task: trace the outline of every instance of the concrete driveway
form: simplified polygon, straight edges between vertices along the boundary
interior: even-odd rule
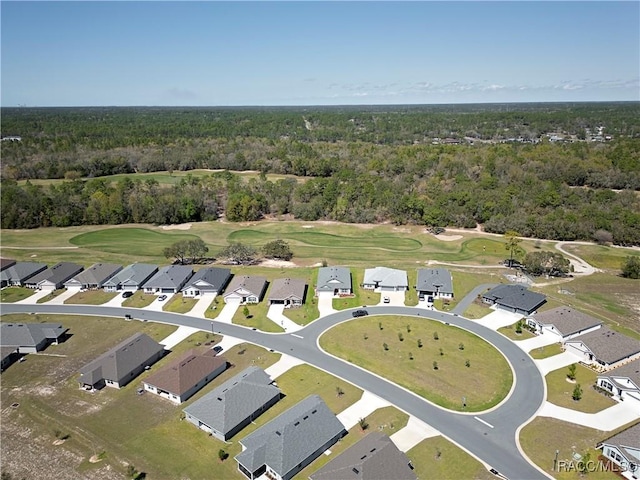
[[[334,296],[332,293],[324,292],[320,292],[318,295],[318,306],[320,318],[325,316],[336,312],[332,304]]]
[[[61,305],[65,303],[63,302],[76,294],[80,292],[80,290],[76,289],[67,289],[59,295],[48,302],[46,303],[54,305]],[[51,292],[46,292],[49,293]]]
[[[359,423],[360,419],[365,418],[379,408],[383,408],[391,405],[390,403],[364,390],[360,399],[337,415],[338,418],[348,431],[350,429]]]
[[[101,306],[107,306],[120,307],[122,304],[126,299],[122,297],[122,292],[118,292],[118,293],[115,297],[108,301],[102,304]]]
[[[156,297],[152,303],[144,308],[144,310],[159,311],[163,311],[163,309],[164,305],[171,301],[171,299],[173,295],[169,294],[165,294],[167,298],[166,299],[161,301],[159,299],[161,295],[156,296]],[[154,295],[152,294],[147,294],[150,295]]]
[[[15,303],[18,304],[36,304],[37,300],[49,294],[51,292],[40,290],[36,290],[35,293],[28,297]]]
[[[281,326],[288,333],[294,332],[304,327],[297,324],[288,318],[284,314],[284,304],[274,304],[269,307],[267,314],[267,318],[274,322],[277,325]]]
[[[232,319],[236,312],[240,306],[240,300],[231,300],[226,303],[222,309],[219,314],[215,319],[216,321],[232,324]]]
[[[596,413],[592,414],[585,413],[555,405],[546,401],[539,413],[539,416],[550,417],[595,429],[603,431],[610,431],[636,420],[640,417],[640,409],[637,402],[622,402]]]
[[[475,320],[480,324],[485,326],[493,330],[498,330],[499,328],[514,324],[523,317],[523,315],[505,311],[497,309],[491,313],[480,319]]]
[[[527,353],[535,349],[556,343],[560,343],[560,337],[552,334],[546,334],[541,335],[537,335],[536,337],[523,340],[514,342]]]
[[[201,330],[195,328],[184,326],[180,326],[171,334],[164,339],[158,342],[163,345],[166,350],[169,350],[193,334]]]
[[[550,372],[558,369],[563,368],[571,364],[579,362],[579,358],[573,354],[569,352],[563,352],[563,353],[549,357],[544,359],[534,360],[541,372],[542,372],[543,376]]]
[[[391,436],[390,438],[401,452],[406,452],[418,444],[424,439],[440,435],[440,432],[413,416],[410,416],[406,426]]]
[[[286,354],[282,354],[280,360],[266,369],[265,368],[265,372],[273,379],[277,379],[281,375],[290,369],[296,366],[303,364],[304,362],[296,358]]]
[[[381,292],[381,296],[380,301],[378,305],[405,306],[405,291],[398,291],[396,292]],[[384,301],[384,297],[389,297],[390,302],[385,304]]]
[[[209,308],[215,299],[218,294],[212,293],[205,293],[199,298],[197,302],[194,306],[187,314],[193,316],[205,318],[205,313]]]

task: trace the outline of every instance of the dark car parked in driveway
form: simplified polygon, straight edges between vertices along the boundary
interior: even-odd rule
[[[368,311],[364,310],[357,310],[353,312],[352,311],[352,316],[355,317],[360,317],[368,315]]]
[[[123,298],[128,298],[132,296],[133,296],[133,292],[129,291],[125,291],[122,295]]]

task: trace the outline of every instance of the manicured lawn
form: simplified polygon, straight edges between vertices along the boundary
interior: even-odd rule
[[[338,310],[353,308],[359,307],[363,305],[375,305],[379,303],[382,295],[371,290],[366,290],[359,286],[362,284],[364,276],[364,269],[355,268],[351,268],[352,282],[352,287],[354,296],[350,297],[345,297],[333,299],[333,307]]]
[[[520,431],[520,443],[527,456],[548,474],[559,480],[580,480],[586,478],[590,480],[613,480],[621,478],[614,473],[597,471],[589,472],[586,477],[581,475],[576,471],[553,471],[555,452],[559,450],[558,461],[571,461],[574,452],[583,455],[588,452],[591,460],[597,461],[601,451],[594,448],[596,444],[631,426],[630,424],[610,432],[604,432],[555,419],[546,417],[537,417]]]
[[[320,338],[320,345],[327,351],[404,386],[438,405],[455,410],[463,410],[460,400],[464,395],[468,401],[466,411],[480,411],[494,406],[506,396],[511,386],[512,373],[504,357],[485,341],[466,331],[422,318],[395,316],[371,316],[343,323],[331,329]],[[433,369],[433,362],[437,362],[438,370]],[[422,342],[423,347],[418,347],[418,340]],[[464,366],[469,359],[469,367]],[[437,332],[438,340],[433,339]],[[383,349],[386,342],[388,350]]]
[[[117,293],[109,293],[102,290],[91,290],[87,291],[79,292],[71,297],[64,301],[65,304],[77,304],[100,305],[107,302],[112,299],[121,294]]]
[[[565,245],[563,249],[580,257],[596,268],[612,270],[620,272],[623,263],[628,256],[638,256],[640,254],[637,250],[621,248],[613,248],[596,244],[592,245]]]
[[[463,316],[469,319],[479,319],[487,315],[493,311],[489,307],[475,303],[470,304],[468,308],[464,311]]]
[[[268,318],[267,317],[268,306],[265,299],[257,304],[249,305],[246,306],[250,315],[245,316],[245,306],[241,305],[234,315],[232,322],[236,324],[258,329],[265,332],[270,332],[277,333],[284,332],[284,329]]]
[[[35,290],[24,287],[6,287],[0,291],[0,301],[6,303],[13,303],[27,298],[35,293]]]
[[[516,333],[516,328],[517,322],[514,324],[499,328],[498,332],[504,335],[513,340],[524,340],[529,338],[533,338],[535,335],[526,328],[523,321],[522,324],[521,333]]]
[[[313,462],[296,476],[296,478],[305,479],[341,454],[347,449],[362,439],[371,432],[381,432],[389,436],[392,435],[404,427],[408,421],[408,415],[393,407],[386,407],[377,410],[365,418],[368,425],[367,430],[362,430],[359,424],[351,428],[345,436],[330,448],[331,455],[321,455]]]
[[[143,308],[151,304],[157,297],[154,295],[149,294],[145,294],[142,290],[137,290],[132,296],[124,300],[122,304],[123,307],[139,308]]]
[[[616,402],[603,394],[596,391],[593,388],[597,379],[597,374],[593,371],[577,363],[575,384],[567,381],[568,367],[555,370],[546,375],[545,379],[547,384],[547,400],[553,404],[587,413],[596,413],[604,409],[616,404]],[[582,399],[575,402],[572,398],[572,394],[576,384],[580,384],[583,391]]]
[[[63,288],[61,289],[57,289],[53,291],[45,296],[41,298],[36,301],[38,304],[47,302],[55,298],[60,295],[66,291],[67,290]]]
[[[222,297],[223,296],[216,296],[209,306],[205,312],[205,318],[213,319],[217,318],[218,315],[222,309],[226,305]]]
[[[561,343],[557,343],[537,348],[529,352],[530,356],[535,359],[542,359],[546,358],[562,353],[563,351]]]
[[[184,297],[180,294],[175,294],[171,299],[167,300],[163,308],[164,311],[176,313],[187,313],[195,306],[198,301],[197,299]]]
[[[467,479],[488,480],[494,478],[479,461],[441,436],[437,436],[424,440],[406,453],[415,468],[414,472],[419,479],[427,479],[452,480]]]
[[[468,272],[456,269],[451,271],[454,291],[454,299],[450,300],[448,309],[454,308],[460,300],[464,298],[471,290],[479,285],[489,283],[500,283],[505,280],[500,273],[504,270],[490,270],[486,273],[478,268]],[[437,303],[435,308],[438,308]]]

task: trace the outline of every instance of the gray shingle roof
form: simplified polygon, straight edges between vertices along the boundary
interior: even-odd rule
[[[304,280],[287,278],[279,278],[274,280],[272,284],[268,299],[271,301],[278,300],[283,300],[293,298],[304,300],[304,296],[306,284]]]
[[[238,425],[244,421],[252,414],[281,394],[280,390],[272,384],[272,380],[266,372],[259,367],[251,366],[222,384],[186,408],[184,412],[196,418],[201,422],[219,432],[225,434],[231,431]]]
[[[381,287],[401,287],[408,288],[408,283],[406,271],[384,267],[375,267],[374,269],[365,269],[363,284],[377,284]]]
[[[236,460],[252,472],[256,471],[259,467],[266,464],[283,478],[301,463],[305,462],[311,455],[335,437],[346,433],[343,425],[318,395],[311,395],[249,435],[239,441],[246,449],[236,456]]]
[[[121,265],[105,263],[96,263],[66,282],[65,285],[75,285],[88,286],[97,285],[99,288],[104,282],[122,269]]]
[[[416,289],[418,291],[427,291],[434,292],[438,291],[444,293],[453,294],[452,278],[449,271],[443,268],[431,268],[427,269],[418,269]]]
[[[80,383],[89,385],[93,385],[103,378],[107,380],[117,381],[119,383],[134,370],[164,350],[164,347],[144,333],[137,333],[125,340],[80,369]]]
[[[12,347],[35,347],[41,344],[45,339],[56,340],[60,338],[68,329],[59,324],[45,323],[0,323],[0,345]]]
[[[605,362],[608,364],[612,364],[636,354],[640,352],[640,341],[634,339],[612,330],[605,326],[594,331],[583,334],[568,341],[566,343],[582,342],[594,354],[597,359]]]
[[[145,283],[144,288],[154,288],[158,289],[169,288],[180,289],[186,282],[193,273],[193,267],[181,265],[172,265],[163,267],[151,278]]]
[[[603,322],[582,312],[569,307],[563,306],[546,311],[537,313],[534,316],[535,321],[542,325],[553,325],[564,337],[598,325],[602,325]]]
[[[484,294],[483,297],[492,301],[503,307],[518,309],[529,313],[534,311],[540,306],[546,302],[546,298],[544,295],[530,291],[522,285],[514,284],[499,285]]]
[[[4,270],[0,273],[0,280],[10,282],[19,282],[21,283],[33,276],[47,269],[47,265],[43,263],[29,262],[17,262],[16,264]]]
[[[244,290],[258,297],[262,295],[267,282],[266,278],[261,276],[242,276],[236,275],[231,281],[227,288],[226,287],[225,296],[226,296],[240,289]]]
[[[404,453],[399,450],[387,435],[379,432],[372,432],[321,468],[309,477],[312,480],[416,480],[417,476],[409,466],[410,461]]]
[[[607,377],[617,384],[619,383],[614,378],[628,378],[635,384],[638,389],[640,389],[640,359],[638,359],[606,372],[608,373],[599,375],[599,377]],[[625,383],[620,383],[621,387],[628,388],[631,386]]]
[[[28,284],[39,284],[44,281],[58,285],[69,279],[83,270],[82,266],[74,263],[66,262],[60,262],[52,267],[39,273],[28,279]]]
[[[124,284],[132,286],[136,284],[139,288],[143,286],[145,281],[151,277],[158,269],[157,265],[138,263],[129,265],[105,282],[105,286],[109,286],[118,287]]]
[[[213,267],[214,268],[205,268],[197,271],[189,280],[183,289],[183,291],[193,286],[198,288],[198,285],[204,286],[208,289],[219,292],[225,287],[231,276],[230,269]]]
[[[351,279],[351,274],[349,269],[345,267],[335,266],[330,267],[321,267],[318,272],[317,291],[322,292],[332,292],[336,289],[347,289],[351,290],[352,286]]]
[[[619,433],[600,443],[599,445],[607,444],[608,445],[613,445],[619,448],[625,452],[629,460],[635,460],[635,455],[627,452],[625,447],[633,449],[640,449],[640,422]]]

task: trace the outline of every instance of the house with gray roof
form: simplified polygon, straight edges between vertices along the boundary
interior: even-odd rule
[[[123,269],[121,265],[106,263],[96,263],[64,283],[65,288],[70,289],[82,290],[97,289],[102,288],[105,282]]]
[[[346,450],[310,476],[310,480],[402,480],[418,480],[413,470],[413,466],[407,456],[397,448],[388,436],[380,432],[372,432]]]
[[[48,268],[47,264],[34,262],[16,262],[15,264],[0,272],[0,282],[2,286],[24,286],[25,282],[32,277]]]
[[[192,349],[176,361],[146,378],[143,383],[144,389],[149,392],[168,399],[176,404],[180,404],[188,399],[228,368],[226,358],[217,355],[215,351],[211,349],[200,351]]]
[[[284,304],[285,308],[301,306],[304,302],[307,286],[305,281],[300,279],[283,278],[279,278],[273,281],[268,297],[268,302],[270,305],[275,304]]]
[[[88,390],[99,389],[106,385],[115,388],[122,388],[145,370],[146,367],[152,365],[164,355],[165,351],[163,346],[143,333],[137,333],[117,345],[80,369],[79,381],[81,388]]]
[[[13,347],[0,347],[0,371],[4,371],[19,358],[19,353],[17,348]]]
[[[334,266],[330,267],[321,267],[318,271],[318,277],[316,287],[316,294],[325,293],[329,293],[335,296],[352,294],[352,282],[351,273],[348,268],[339,266]]]
[[[193,274],[193,270],[191,266],[177,265],[164,266],[152,277],[145,283],[143,288],[145,293],[161,294],[166,293],[178,293],[183,287]]]
[[[614,462],[620,469],[620,474],[629,480],[639,478],[640,470],[640,422],[621,432],[598,444],[595,448],[602,449],[603,456]]]
[[[226,289],[223,298],[225,303],[238,302],[241,304],[252,304],[259,303],[263,297],[267,287],[267,278],[260,276],[235,275]]]
[[[565,351],[568,351],[576,355],[585,363],[599,367],[601,370],[606,371],[638,358],[640,358],[640,341],[627,336],[605,326],[598,329],[571,339],[564,342]]]
[[[259,367],[251,366],[225,382],[183,410],[188,421],[203,430],[223,441],[230,439],[281,399],[281,392],[266,372]]]
[[[546,296],[529,290],[522,285],[514,284],[504,284],[494,287],[482,295],[482,301],[488,304],[494,305],[498,308],[514,313],[519,313],[523,315],[530,315],[539,308],[546,302]]]
[[[231,271],[226,268],[220,268],[215,267],[211,268],[204,268],[199,270],[191,277],[182,291],[183,297],[197,298],[205,294],[219,294],[225,289],[231,278]]]
[[[235,457],[240,471],[249,479],[255,479],[265,474],[269,479],[288,480],[298,473],[347,433],[343,425],[318,395],[311,395],[252,433],[240,441],[243,451]]]
[[[605,373],[598,375],[596,385],[610,392],[615,400],[622,401],[626,400],[640,402],[640,358],[611,370]]]
[[[17,349],[20,354],[33,353],[39,352],[51,344],[57,344],[65,340],[68,329],[59,324],[47,323],[0,323],[0,347],[11,347]]]
[[[431,268],[427,269],[418,269],[416,287],[419,297],[426,297],[430,296],[436,298],[452,299],[454,295],[451,273],[447,269],[441,268]]]
[[[534,328],[537,334],[548,334],[558,336],[558,342],[565,341],[580,335],[596,330],[602,326],[603,322],[573,308],[565,306],[561,306],[547,311],[537,313],[527,318],[527,323],[530,327]]]
[[[408,281],[406,271],[384,267],[377,267],[365,270],[362,288],[373,290],[378,289],[382,292],[397,291],[404,291],[408,290]]]
[[[134,292],[142,288],[145,284],[158,270],[158,265],[140,263],[136,263],[126,267],[104,282],[103,287],[104,291],[108,292],[127,291]]]
[[[0,271],[3,271],[8,268],[16,264],[16,260],[2,257],[0,257]]]
[[[25,283],[25,286],[32,288],[37,288],[42,290],[51,291],[62,288],[64,283],[65,282],[82,271],[84,267],[75,263],[65,262],[61,262],[48,269],[44,270],[28,279]]]

